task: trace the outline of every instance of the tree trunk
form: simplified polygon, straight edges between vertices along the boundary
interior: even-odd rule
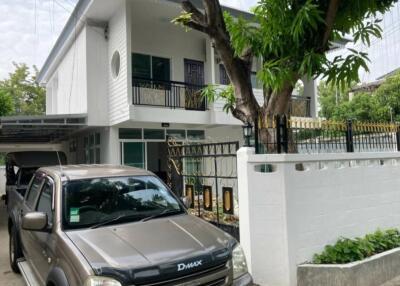
[[[273,92],[268,92],[268,96],[264,96],[264,103],[261,107],[255,98],[251,82],[251,78],[253,54],[249,47],[242,55],[237,55],[231,44],[230,36],[226,28],[225,22],[219,0],[203,0],[204,13],[198,9],[189,0],[182,1],[182,7],[190,16],[190,21],[184,20],[181,24],[204,33],[209,36],[214,47],[221,58],[231,82],[234,87],[235,99],[235,107],[232,113],[234,117],[245,123],[249,123],[253,124],[260,122],[261,129],[260,136],[260,141],[266,146],[268,150],[272,148],[271,146],[276,145],[276,139],[271,130],[263,130],[263,124],[267,122],[272,122],[274,115],[288,115],[289,103],[292,92],[297,78],[293,75],[293,81],[288,81],[281,90]]]

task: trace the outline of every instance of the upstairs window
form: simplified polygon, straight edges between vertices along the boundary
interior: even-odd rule
[[[143,54],[133,53],[132,56],[132,69],[133,77],[139,79],[152,79],[158,81],[170,81],[170,60],[166,58],[152,56]]]
[[[220,80],[220,84],[224,85],[228,85],[230,84],[230,80],[227,74],[225,67],[221,64],[219,66]]]
[[[132,57],[132,69],[133,77],[138,78],[146,79],[150,79],[151,77],[151,64],[150,66],[151,61],[150,56],[146,55],[138,54],[133,54]]]

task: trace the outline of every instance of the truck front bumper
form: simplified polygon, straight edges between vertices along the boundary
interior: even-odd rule
[[[233,281],[233,286],[251,286],[253,285],[253,281],[251,275],[248,273]]]

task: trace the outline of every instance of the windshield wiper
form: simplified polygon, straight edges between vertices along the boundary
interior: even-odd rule
[[[90,229],[94,229],[111,224],[126,220],[127,219],[141,217],[143,216],[137,214],[133,215],[128,215],[122,214],[118,216],[111,219],[107,220],[104,221],[94,225],[90,227]]]
[[[169,210],[167,209],[159,213],[145,218],[140,221],[144,222],[157,218],[179,214],[181,214],[185,212],[181,210]]]

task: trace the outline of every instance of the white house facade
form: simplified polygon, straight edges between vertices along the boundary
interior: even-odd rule
[[[170,22],[181,12],[180,1],[168,0],[80,0],[77,6],[39,74],[38,80],[46,89],[46,115],[50,116],[82,114],[86,116],[86,127],[73,134],[63,143],[70,162],[124,164],[146,168],[163,177],[166,171],[167,137],[172,137],[179,141],[211,141],[215,142],[228,141],[242,141],[242,123],[223,111],[223,102],[206,103],[199,91],[207,84],[226,85],[229,81],[220,60],[207,36],[197,31],[187,30]],[[316,116],[315,84],[311,81],[305,83],[305,93],[308,97],[296,98],[292,105],[303,112],[302,116]],[[256,73],[262,63],[255,59],[253,69],[254,92],[261,103],[262,91],[257,84]],[[235,15],[251,16],[246,12],[225,8]]]

